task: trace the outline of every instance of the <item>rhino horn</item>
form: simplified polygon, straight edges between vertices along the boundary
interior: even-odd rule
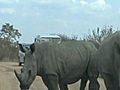
[[[21,82],[21,75],[16,72],[16,70],[14,70],[14,72],[18,80]]]

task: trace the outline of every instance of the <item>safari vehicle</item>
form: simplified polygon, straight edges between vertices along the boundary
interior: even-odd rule
[[[61,43],[61,37],[57,35],[46,35],[42,36],[38,35],[37,36],[34,41],[35,42],[41,43],[46,42],[51,42],[59,44]]]
[[[24,64],[25,54],[26,53],[22,52],[19,48],[18,57],[19,66],[23,66]],[[30,44],[22,44],[24,47],[29,48],[30,46]]]

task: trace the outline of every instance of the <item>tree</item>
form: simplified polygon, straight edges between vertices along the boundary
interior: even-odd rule
[[[107,37],[114,33],[113,27],[112,26],[108,27],[105,26],[104,28],[100,30],[99,26],[96,30],[92,30],[92,34],[89,33],[89,35],[85,34],[84,39],[85,40],[96,40],[101,43],[102,41],[103,40]]]
[[[13,28],[13,25],[12,25],[8,23],[4,23],[6,24],[2,25],[2,29],[0,31],[0,50],[1,54],[0,55],[0,61],[4,61],[4,58],[10,58],[10,61],[15,59],[17,57],[18,47],[17,48],[18,44],[18,39],[20,38],[21,34],[17,29]],[[5,60],[6,62],[6,59]]]
[[[8,44],[11,46],[12,44],[13,46],[16,45],[17,41],[18,43],[17,39],[19,39],[21,35],[22,34],[18,32],[18,30],[13,28],[13,25],[8,24],[10,23],[5,23],[5,25],[3,25],[1,30],[0,31],[0,37],[3,42],[3,44],[7,45],[5,44],[9,45]]]

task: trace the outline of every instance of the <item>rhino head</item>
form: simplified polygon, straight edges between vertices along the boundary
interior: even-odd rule
[[[36,76],[37,72],[37,65],[34,53],[35,49],[35,48],[34,44],[31,44],[29,49],[27,49],[23,46],[20,44],[19,45],[22,52],[25,52],[25,62],[23,68],[21,70],[21,74],[18,74],[16,70],[14,70],[14,72],[17,78],[20,83],[20,86],[21,90],[28,90],[30,86],[34,80]]]

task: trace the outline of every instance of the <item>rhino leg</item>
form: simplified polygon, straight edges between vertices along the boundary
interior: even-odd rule
[[[48,90],[59,90],[58,87],[58,77],[55,75],[46,75],[42,77],[42,79],[45,85],[47,86]]]
[[[90,81],[89,86],[89,90],[99,90],[100,86],[96,78],[91,78]]]
[[[100,86],[100,85],[97,79],[98,79],[99,73],[99,72],[95,70],[96,71],[92,70],[94,71],[89,71],[88,74],[90,83],[89,84],[89,90],[99,90]]]
[[[85,90],[86,85],[88,80],[88,75],[84,75],[81,79],[80,90]]]
[[[69,90],[67,85],[64,85],[60,83],[59,85],[60,89],[61,90]]]
[[[108,90],[120,90],[120,88],[117,82],[118,81],[114,79],[117,78],[112,75],[105,73],[103,75],[102,73],[103,80],[104,78],[105,85],[107,89]]]

